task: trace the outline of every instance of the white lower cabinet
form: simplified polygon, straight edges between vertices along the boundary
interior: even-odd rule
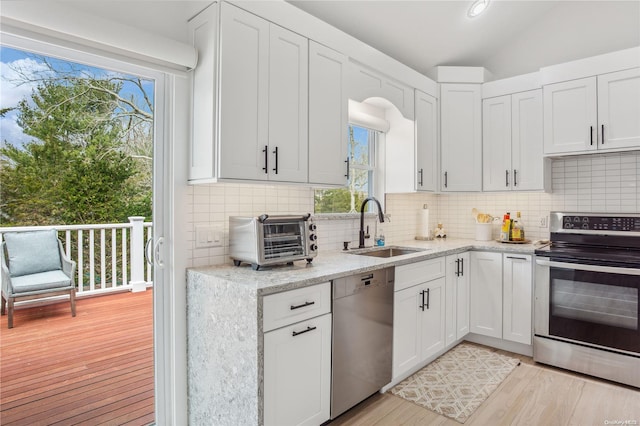
[[[330,418],[331,341],[331,313],[271,331],[264,334],[264,424],[280,426],[293,425],[320,425]]]
[[[532,255],[489,252],[471,252],[471,273],[474,278],[470,288],[470,332],[478,334],[525,344],[531,344],[532,316]]]
[[[396,267],[396,289],[403,288],[394,293],[394,325],[393,348],[393,371],[392,375],[394,379],[402,375],[426,359],[445,348],[445,291],[444,258]],[[422,274],[422,276],[432,275],[434,269],[441,269],[440,277],[405,288],[402,281],[409,282],[414,279],[410,276],[405,276],[405,271],[411,275]]]
[[[503,263],[503,331],[502,335],[503,339],[525,344],[530,345],[532,342],[532,304],[533,300],[532,291],[532,255],[508,254],[504,254]]]
[[[470,309],[470,332],[492,337],[502,338],[502,254],[494,252],[471,252],[471,269],[474,279],[473,285],[470,290],[471,304]]]
[[[470,256],[468,252],[446,257],[446,290],[445,294],[446,300],[445,307],[446,314],[445,328],[446,326],[445,341],[446,347],[462,338],[469,333],[469,297],[470,283],[469,264]]]

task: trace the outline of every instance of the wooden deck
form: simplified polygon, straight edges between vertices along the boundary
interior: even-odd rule
[[[154,422],[153,330],[152,307],[152,290],[139,293],[123,293],[77,300],[77,317],[71,317],[69,302],[45,306],[16,310],[13,329],[7,329],[7,316],[2,316],[0,323],[0,425],[72,425],[76,424],[105,425],[147,425]]]

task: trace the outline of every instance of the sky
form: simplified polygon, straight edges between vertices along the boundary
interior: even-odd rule
[[[39,57],[20,50],[0,46],[0,109],[15,107],[22,99],[29,98],[36,85],[35,83],[15,84],[18,74],[11,68],[17,66],[34,72],[47,70],[47,68]],[[24,134],[21,127],[17,123],[17,111],[12,111],[0,118],[0,142],[2,146],[7,142],[17,145],[21,145],[34,139]],[[57,67],[65,68],[72,67],[79,72],[89,72],[96,75],[126,75],[63,60],[47,57],[49,61]],[[124,84],[121,94],[126,95],[137,94],[138,90],[131,84]],[[144,85],[146,91],[153,101],[153,91],[154,85],[153,81],[146,81]]]

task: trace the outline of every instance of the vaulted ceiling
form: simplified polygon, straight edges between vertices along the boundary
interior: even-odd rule
[[[541,67],[640,45],[640,1],[551,1],[493,0],[483,15],[472,19],[467,17],[467,10],[474,1],[468,0],[435,1],[431,0],[395,1],[371,0],[353,1],[346,0],[296,1],[290,3],[353,36],[426,75],[435,65],[450,65],[484,66],[498,78],[536,71]]]

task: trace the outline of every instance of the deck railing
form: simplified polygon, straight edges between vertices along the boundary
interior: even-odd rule
[[[68,225],[48,226],[0,227],[0,240],[3,233],[53,229],[57,231],[67,256],[77,262],[76,283],[78,296],[86,296],[124,290],[141,291],[153,285],[153,267],[145,261],[144,253],[146,242],[153,238],[152,232],[153,226],[152,222],[144,222],[144,217],[129,217],[129,223]]]

